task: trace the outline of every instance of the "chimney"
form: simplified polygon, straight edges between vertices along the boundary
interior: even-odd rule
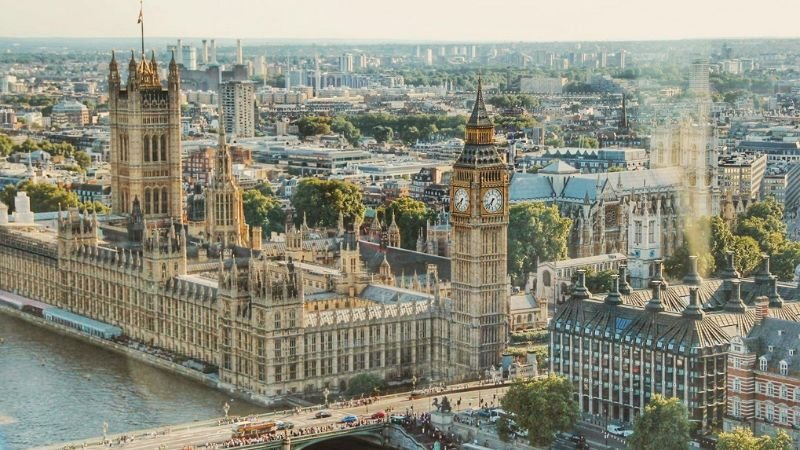
[[[721,273],[721,279],[733,279],[740,278],[740,274],[736,271],[735,266],[735,259],[733,251],[727,250],[726,253],[726,260],[727,262],[726,267]]]
[[[755,317],[754,326],[758,326],[762,323],[763,319],[769,316],[769,301],[768,297],[764,296],[759,296],[754,299],[755,309]]]
[[[181,39],[178,39],[177,42],[176,54],[175,56],[176,64],[181,65],[183,65],[183,50],[182,43]]]
[[[632,288],[628,282],[628,276],[627,265],[623,264],[619,266],[619,280],[620,286],[619,290],[621,294],[626,295],[630,295],[632,292]]]
[[[768,285],[771,274],[770,271],[770,256],[767,254],[761,254],[761,262],[759,268],[754,277],[756,284],[761,285]]]
[[[659,259],[659,260],[654,261],[654,271],[655,275],[651,281],[651,285],[656,282],[663,286],[663,288],[667,288],[667,283],[663,275],[663,260]]]
[[[744,303],[741,298],[741,287],[739,279],[732,279],[727,281],[730,283],[730,291],[728,300],[725,305],[724,309],[729,312],[735,312],[742,313],[746,311],[746,307]]]
[[[606,297],[605,304],[614,306],[619,305],[623,303],[621,298],[620,287],[620,282],[619,275],[613,273],[612,278],[612,288],[610,293]]]
[[[689,286],[689,302],[685,309],[684,309],[682,313],[683,317],[689,318],[697,320],[701,320],[705,314],[699,301],[698,294],[697,292],[698,288],[694,286]]]
[[[698,270],[698,256],[694,255],[689,256],[690,262],[690,269],[686,276],[683,279],[683,283],[687,285],[700,287],[702,284],[703,280],[700,276]]]
[[[208,65],[209,61],[208,47],[208,43],[206,39],[202,39],[202,61],[203,65]]]
[[[211,46],[210,53],[210,63],[213,64],[217,64],[217,52],[216,43],[215,39],[211,39],[210,42]]]
[[[651,282],[652,292],[653,295],[651,299],[645,306],[645,310],[656,313],[659,312],[663,312],[665,308],[664,307],[661,301],[661,290],[662,282],[655,280]]]
[[[577,271],[578,277],[576,283],[572,291],[571,298],[577,300],[583,300],[587,299],[591,297],[591,293],[586,287],[586,269],[580,269]]]
[[[242,65],[243,63],[243,55],[241,39],[237,39],[236,56],[236,64],[238,65]]]
[[[261,250],[262,246],[262,229],[259,225],[251,228],[251,248],[255,250]]]
[[[777,282],[777,276],[771,275],[769,279],[769,307],[779,308],[783,306],[783,300],[778,291]]]

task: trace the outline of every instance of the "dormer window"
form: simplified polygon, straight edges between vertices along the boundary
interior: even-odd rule
[[[773,352],[774,348],[771,344],[769,347],[768,345],[768,350],[770,353]]]
[[[789,349],[789,354],[790,356],[794,356],[794,349]]]
[[[760,371],[766,371],[767,367],[767,360],[766,358],[762,356],[759,360],[759,367]]]
[[[784,360],[780,361],[779,369],[781,375],[787,375],[788,373],[788,364]]]
[[[778,336],[782,336],[783,334],[783,330],[778,330]]]

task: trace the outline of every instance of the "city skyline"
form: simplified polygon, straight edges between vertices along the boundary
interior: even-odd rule
[[[578,1],[565,14],[564,8],[556,4],[536,4],[523,0],[479,1],[465,8],[463,4],[450,0],[433,3],[411,0],[390,11],[381,10],[365,0],[346,1],[348,8],[340,8],[328,2],[313,0],[303,8],[281,8],[277,5],[244,0],[227,3],[221,12],[218,2],[175,0],[168,2],[144,2],[145,35],[153,37],[188,36],[216,36],[222,38],[328,40],[477,41],[613,41],[727,38],[797,38],[791,19],[800,13],[800,5],[788,5],[778,0],[768,0],[751,9],[734,8],[728,3],[717,0],[706,2],[675,1],[662,10],[632,0]],[[94,38],[133,37],[140,31],[136,23],[139,10],[138,1],[74,0],[66,10],[59,1],[45,0],[36,4],[24,3],[7,4],[0,22],[3,37],[81,37]],[[85,12],[107,8],[117,8],[118,13],[102,21],[92,21]],[[483,27],[477,34],[464,24],[504,21],[511,16],[518,22],[495,27]],[[191,21],[180,18],[199,11]],[[386,27],[388,19],[396,26]]]

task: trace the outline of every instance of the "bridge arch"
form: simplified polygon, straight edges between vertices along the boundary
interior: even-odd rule
[[[379,448],[384,444],[383,425],[368,425],[359,427],[347,429],[329,433],[304,437],[295,437],[292,441],[291,450],[304,450],[345,449],[349,447],[346,444],[348,440],[357,439],[363,442],[377,446]]]

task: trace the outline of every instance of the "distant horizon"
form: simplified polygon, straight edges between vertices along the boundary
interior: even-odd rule
[[[800,39],[794,20],[800,15],[800,2],[788,4],[783,0],[762,0],[756,5],[743,7],[724,0],[677,0],[656,4],[652,1],[632,0],[576,0],[566,7],[553,3],[539,4],[530,0],[406,0],[401,7],[393,5],[378,5],[369,0],[307,0],[299,7],[287,2],[268,2],[253,0],[230,0],[224,3],[208,0],[145,0],[143,11],[145,37],[152,39],[167,39],[171,36],[194,36],[219,39],[241,39],[315,42],[335,42],[484,43],[524,43],[674,41],[716,39]],[[138,37],[139,0],[41,0],[37,2],[9,2],[0,18],[0,30],[11,39],[126,38]]]

